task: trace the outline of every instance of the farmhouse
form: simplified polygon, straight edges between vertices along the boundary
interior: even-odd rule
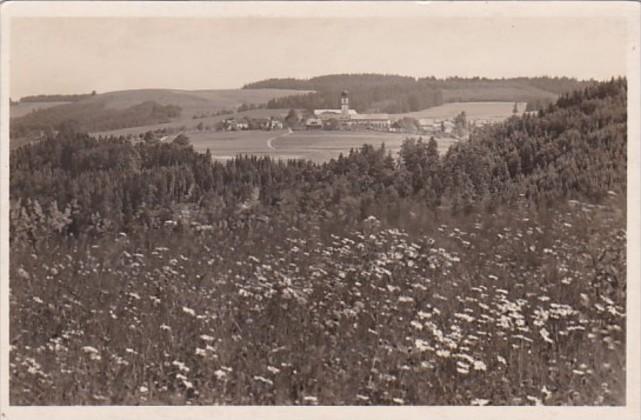
[[[239,130],[248,130],[249,128],[249,123],[247,119],[243,119],[236,122],[236,129]]]
[[[443,121],[435,118],[422,118],[418,120],[418,122],[421,129],[429,133],[436,133],[441,132],[443,128],[441,124]]]
[[[323,121],[319,118],[308,118],[305,122],[306,127],[309,128],[322,128],[323,126]]]

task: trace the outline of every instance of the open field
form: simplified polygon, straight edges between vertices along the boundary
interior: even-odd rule
[[[365,131],[359,132],[327,131],[295,131],[291,133],[286,130],[273,131],[201,132],[188,133],[192,144],[197,151],[203,152],[209,149],[215,159],[228,159],[238,154],[244,154],[267,155],[278,159],[305,159],[320,162],[339,157],[340,153],[347,154],[351,148],[358,148],[364,144],[370,144],[378,146],[382,143],[395,155],[400,149],[402,142],[411,134],[386,133]],[[438,139],[439,150],[442,154],[456,139]]]
[[[514,102],[453,102],[411,113],[401,114],[404,116],[415,118],[434,118],[449,119],[453,118],[464,110],[468,120],[481,119],[496,121],[502,121],[513,115]],[[524,112],[527,104],[524,101],[517,104],[519,114]]]

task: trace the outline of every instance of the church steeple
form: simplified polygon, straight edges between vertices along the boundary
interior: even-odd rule
[[[348,91],[344,90],[341,95],[341,112],[343,116],[347,117],[349,114],[349,102]]]

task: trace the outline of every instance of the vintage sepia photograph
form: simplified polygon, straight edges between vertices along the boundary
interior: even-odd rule
[[[54,2],[19,5],[2,4],[2,291],[3,417],[6,407],[63,406],[580,406],[620,408],[619,419],[638,409],[639,273],[629,274],[639,235],[630,213],[638,212],[638,191],[628,187],[638,173],[639,107],[639,3],[622,2],[467,2],[323,2],[132,2]]]

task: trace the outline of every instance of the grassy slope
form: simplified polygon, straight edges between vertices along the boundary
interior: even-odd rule
[[[23,102],[25,103],[12,104],[10,107],[10,118],[20,117],[26,115],[35,110],[48,108],[56,106],[61,105],[67,104],[69,102]]]
[[[243,90],[239,89],[213,90],[196,90],[192,91],[184,90],[158,89],[141,89],[105,93],[86,100],[89,101],[106,101],[107,108],[123,109],[147,101],[154,101],[164,105],[170,104],[180,106],[183,110],[183,114],[189,114],[195,112],[209,112],[224,109],[232,109],[244,103],[249,104],[258,104],[265,103],[271,98],[302,93],[306,92],[291,90],[269,89]]]
[[[453,118],[462,111],[466,111],[467,119],[485,119],[497,121],[502,121],[512,116],[514,102],[503,102],[490,101],[486,102],[457,102],[449,103],[419,111],[410,113],[402,114],[404,116],[416,118]],[[521,114],[525,109],[526,103],[520,102],[517,109]]]

